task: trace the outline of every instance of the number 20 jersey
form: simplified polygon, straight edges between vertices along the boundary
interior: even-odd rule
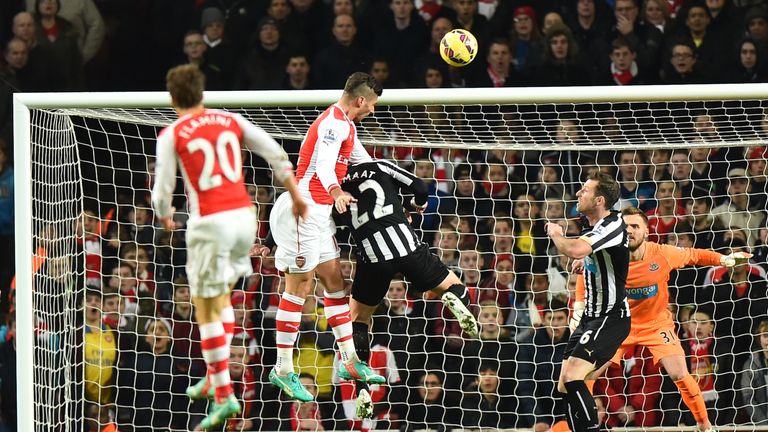
[[[241,143],[264,158],[270,164],[276,178],[282,182],[292,171],[292,166],[285,152],[268,134],[239,115],[218,110],[206,109],[200,113],[183,116],[160,133],[157,142],[156,176],[153,197],[158,216],[169,216],[171,198],[176,182],[176,163],[180,165],[189,202],[190,216],[204,216],[225,211],[251,206],[251,201],[246,191],[242,171]]]

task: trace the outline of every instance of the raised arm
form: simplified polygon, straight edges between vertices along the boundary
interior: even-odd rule
[[[591,254],[593,250],[592,245],[584,236],[574,239],[569,239],[563,236],[563,229],[561,225],[554,223],[547,223],[545,227],[547,234],[553,241],[558,251],[564,255],[574,259],[582,259]]]
[[[422,207],[426,206],[428,197],[428,188],[425,182],[413,174],[388,161],[380,160],[377,163],[378,167],[385,173],[389,175],[398,185],[414,195],[414,204],[418,207]]]

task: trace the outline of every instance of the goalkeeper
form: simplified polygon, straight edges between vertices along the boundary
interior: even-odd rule
[[[630,262],[626,286],[626,293],[631,313],[631,331],[610,361],[588,377],[592,380],[597,379],[612,363],[619,364],[626,350],[636,345],[647,347],[651,352],[655,362],[661,364],[680,391],[683,400],[691,411],[701,431],[711,430],[711,424],[708,418],[705,403],[696,380],[690,375],[686,365],[684,352],[676,333],[672,315],[668,308],[669,303],[668,282],[672,270],[691,265],[717,265],[731,267],[747,262],[752,255],[740,252],[728,255],[724,255],[708,250],[692,248],[680,248],[647,241],[648,233],[648,219],[645,213],[633,206],[622,211],[629,238]],[[569,325],[572,331],[577,326],[584,308],[583,275],[578,280],[573,317]]]

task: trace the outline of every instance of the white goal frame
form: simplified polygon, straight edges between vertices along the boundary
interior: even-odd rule
[[[31,109],[79,108],[170,108],[170,99],[167,92],[115,92],[111,93],[20,93],[13,96],[14,127],[16,263],[17,289],[17,337],[17,375],[18,429],[25,431],[35,431],[33,376],[35,366],[33,349],[34,313],[31,287],[33,282],[32,265],[33,248],[32,223]],[[710,85],[584,87],[421,89],[385,89],[379,105],[510,104],[574,104],[581,103],[723,101],[754,100],[768,99],[768,84],[718,84]],[[325,106],[336,101],[341,93],[336,90],[314,90],[310,91],[251,91],[205,92],[205,104],[211,107],[228,107]],[[757,145],[760,141],[750,142],[741,142],[740,145]],[[497,143],[494,148],[505,148]],[[400,147],[408,143],[397,142]]]

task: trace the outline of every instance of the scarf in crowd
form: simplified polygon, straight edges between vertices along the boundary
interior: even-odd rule
[[[629,69],[625,71],[619,71],[613,62],[611,64],[611,72],[613,76],[614,81],[619,85],[626,85],[630,83],[638,73],[637,62],[633,61]]]

